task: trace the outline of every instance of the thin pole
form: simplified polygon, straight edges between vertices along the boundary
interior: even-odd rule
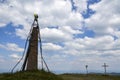
[[[43,62],[42,51],[42,46],[40,34],[40,30],[39,32],[39,36],[40,48],[41,59],[42,71],[43,69]]]
[[[43,69],[43,63],[44,63],[48,71],[49,73],[50,71],[48,67],[47,64],[44,59],[43,56],[42,51],[43,53],[42,48],[42,44],[41,37],[41,33],[39,27],[38,21],[37,20],[37,25],[39,33],[39,36],[40,48],[41,59],[42,71]]]
[[[86,74],[88,74],[88,65],[85,65],[86,69]]]

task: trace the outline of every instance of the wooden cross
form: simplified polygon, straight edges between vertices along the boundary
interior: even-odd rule
[[[101,66],[104,67],[105,73],[106,76],[106,69],[108,66],[108,64],[107,66],[105,62],[104,65]]]

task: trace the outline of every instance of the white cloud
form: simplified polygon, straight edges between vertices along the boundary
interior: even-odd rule
[[[47,28],[45,28],[41,30],[41,35],[43,39],[43,40],[50,41],[54,41],[52,42],[57,41],[63,41],[67,39],[67,40],[72,38],[71,37],[71,36],[66,34],[59,30],[54,28],[53,29]],[[62,37],[67,36],[64,38]]]
[[[5,3],[1,5],[0,6],[0,13],[1,17],[0,15],[1,20],[0,21],[2,23],[0,23],[3,28],[3,24],[7,24],[6,25],[11,22],[12,22],[14,26],[23,25],[23,28],[22,29],[17,28],[16,31],[16,35],[21,37],[22,39],[26,39],[25,38],[28,33],[30,29],[30,25],[31,25],[33,20],[33,16],[34,12],[38,13],[39,17],[39,21],[40,27],[44,28],[50,26],[70,26],[74,28],[81,29],[82,26],[81,23],[83,20],[82,15],[77,12],[72,12],[71,10],[72,6],[70,1],[68,0],[67,1],[63,0],[52,0],[52,2],[44,0],[40,1],[36,0],[32,1],[32,0],[27,1],[15,0],[11,0],[13,1],[8,1]],[[6,14],[10,13],[9,14],[9,15]],[[2,11],[3,10],[5,11]]]
[[[67,26],[63,26],[59,28],[61,29],[60,30],[66,33],[71,34],[82,34],[83,32],[76,29],[71,28],[73,27]]]
[[[45,28],[41,29],[41,36],[43,40],[44,41],[55,42],[59,42],[71,40],[73,36],[73,34],[81,34],[82,32],[78,30],[75,30],[68,26],[63,26],[63,27],[56,29],[58,28]]]
[[[14,59],[18,59],[22,56],[20,56],[16,54],[11,54],[10,57]]]
[[[90,8],[94,10],[95,11],[97,12],[95,14],[91,16],[91,18],[86,19],[86,26],[90,28],[91,30],[95,31],[96,35],[107,35],[105,34],[117,36],[116,34],[120,32],[119,31],[120,25],[119,27],[120,21],[120,17],[119,19],[120,15],[119,13],[120,11],[119,12],[120,5],[118,4],[120,1],[118,0],[111,1],[107,0],[104,0],[100,1],[100,2],[90,6]]]
[[[72,1],[76,4],[73,4],[77,7],[77,11],[79,11],[81,13],[87,9],[87,1],[89,0],[74,0]]]
[[[0,27],[3,27],[7,24],[4,23],[0,23]]]
[[[99,56],[99,58],[101,54],[106,54],[104,55],[108,54],[109,54],[109,53],[105,53],[109,51],[113,53],[110,53],[110,54],[114,54],[111,56],[115,57],[113,56],[115,55],[119,55],[118,52],[116,54],[117,49],[119,52],[120,46],[119,48],[120,44],[118,44],[120,40],[118,40],[114,41],[114,38],[111,36],[101,36],[103,37],[92,38],[86,37],[82,39],[81,38],[77,39],[74,39],[74,41],[75,42],[71,41],[64,42],[64,48],[62,53],[69,54],[67,55],[71,54],[69,55],[79,56],[83,55],[85,56],[92,55]]]
[[[21,52],[23,51],[23,48],[20,48],[17,44],[13,43],[7,43],[6,45],[0,44],[0,48],[2,48],[10,51]]]
[[[51,43],[44,43],[43,46],[43,50],[47,51],[45,50],[50,51],[58,51],[62,50],[62,47],[59,45]]]
[[[78,38],[79,37],[74,38],[74,34],[80,34],[84,33],[79,30],[84,26],[80,23],[84,21],[84,20],[81,14],[80,13],[87,9],[87,0],[73,0],[76,6],[78,7],[76,12],[72,12],[71,10],[72,6],[71,5],[70,0],[33,0],[28,0],[30,1],[22,0],[10,0],[5,3],[0,5],[0,27],[6,27],[4,26],[11,22],[13,23],[11,24],[15,27],[16,35],[25,40],[33,20],[33,16],[34,12],[38,13],[39,17],[39,23],[41,30],[41,34],[43,45],[43,52],[48,51],[49,55],[45,53],[45,57],[48,63],[54,71],[55,70],[57,69],[62,70],[73,70],[76,65],[76,70],[80,70],[79,69],[83,70],[85,68],[83,68],[85,64],[88,64],[92,66],[91,69],[93,69],[93,63],[95,63],[94,65],[97,70],[97,68],[101,69],[100,68],[96,66],[100,65],[101,66],[104,61],[108,62],[109,64],[114,65],[115,62],[120,60],[119,55],[120,57],[120,46],[120,42],[119,35],[120,37],[119,26],[120,21],[119,19],[120,15],[118,14],[120,13],[119,8],[119,0],[110,1],[108,0],[103,0],[98,3],[92,5],[89,7],[97,12],[94,14],[89,18],[85,20],[85,25],[87,27],[95,32],[95,37],[91,38],[90,37]],[[24,48],[20,48],[18,44],[12,43],[8,43],[4,45],[0,44],[0,49],[5,49],[9,51],[22,52]],[[16,59],[20,57],[18,54],[11,54],[10,57]],[[119,38],[116,40],[113,39],[115,38],[111,36],[116,36]],[[23,25],[23,28],[19,28],[18,25]],[[119,64],[116,65],[120,66]],[[5,63],[0,63],[3,64]],[[65,65],[64,67],[62,66]]]
[[[0,63],[4,62],[5,60],[4,61],[4,56],[1,56],[0,54]]]

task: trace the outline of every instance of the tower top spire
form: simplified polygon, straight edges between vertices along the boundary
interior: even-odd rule
[[[34,20],[37,21],[38,19],[38,14],[35,13],[34,16]]]

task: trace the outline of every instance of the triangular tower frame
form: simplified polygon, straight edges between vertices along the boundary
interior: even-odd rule
[[[42,46],[41,36],[38,20],[38,16],[36,13],[34,16],[34,20],[32,25],[28,36],[26,41],[24,50],[23,55],[22,57],[14,67],[12,70],[12,73],[16,67],[22,60],[25,55],[25,58],[23,64],[21,68],[21,71],[30,70],[38,70],[38,47],[40,47],[39,50],[40,48],[40,53],[41,59],[42,71],[44,68],[44,64],[45,66],[46,67],[48,72],[50,71],[48,67],[46,62],[45,61],[43,57]],[[39,46],[38,44],[39,42]],[[27,46],[28,44],[28,48]],[[26,56],[25,54],[26,52]]]

